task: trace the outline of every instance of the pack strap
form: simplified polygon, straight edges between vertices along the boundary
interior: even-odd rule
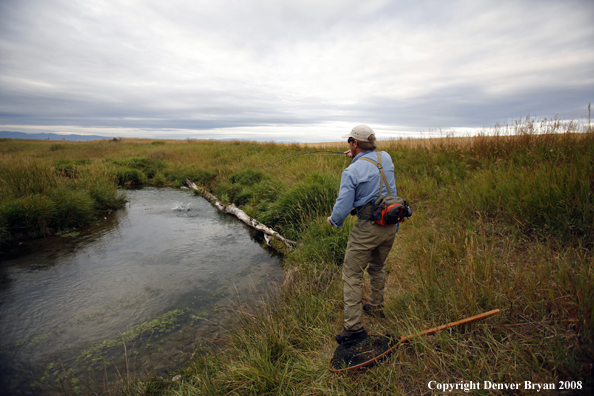
[[[360,160],[364,160],[369,162],[372,163],[377,166],[380,172],[381,177],[380,182],[379,192],[378,195],[378,199],[380,198],[383,185],[383,183],[385,183],[387,188],[388,194],[391,195],[391,190],[383,169],[383,167],[381,163],[381,157],[379,152],[376,152],[376,153],[378,157],[378,162],[376,162],[368,158],[360,158]]]

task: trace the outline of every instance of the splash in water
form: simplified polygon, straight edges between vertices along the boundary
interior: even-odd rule
[[[185,211],[190,211],[190,203],[176,202],[175,201],[174,208],[173,206],[172,210],[187,212]]]
[[[176,201],[174,205],[171,209],[178,212],[184,212],[176,216],[181,217],[194,217],[198,215],[197,213],[190,213],[191,209],[190,207],[190,203],[177,202]]]

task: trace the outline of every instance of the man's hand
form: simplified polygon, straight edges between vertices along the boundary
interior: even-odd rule
[[[330,217],[327,218],[327,222],[330,226],[334,226],[331,221],[330,219],[332,218]]]
[[[348,150],[344,152],[344,155],[349,158],[353,158],[353,154],[352,154],[351,150]]]

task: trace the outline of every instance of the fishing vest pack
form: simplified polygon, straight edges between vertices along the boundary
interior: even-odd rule
[[[391,190],[383,169],[381,162],[381,157],[379,152],[377,152],[378,158],[378,163],[368,158],[359,158],[372,163],[377,166],[380,171],[381,178],[378,196],[376,200],[371,202],[371,214],[366,216],[360,216],[358,217],[368,221],[372,221],[376,224],[383,226],[397,224],[402,222],[408,217],[412,216],[412,211],[409,205],[400,197],[391,194]],[[386,195],[381,195],[383,183],[385,183],[387,188],[388,194]],[[357,213],[360,213],[364,210],[358,210]],[[363,208],[368,206],[369,204],[363,206]]]

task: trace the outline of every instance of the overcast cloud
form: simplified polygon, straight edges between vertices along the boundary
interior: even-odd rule
[[[0,129],[23,132],[85,133],[112,136],[176,138],[193,137],[296,141],[335,141],[355,125],[365,123],[376,129],[380,138],[415,135],[419,132],[484,127],[528,116],[581,120],[588,117],[587,103],[594,100],[594,1],[533,1],[462,1],[302,0],[298,1],[180,0],[0,0]]]

